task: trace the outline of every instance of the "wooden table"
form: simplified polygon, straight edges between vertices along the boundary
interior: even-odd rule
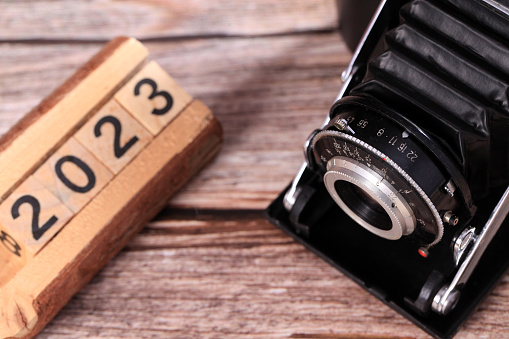
[[[95,53],[107,41],[117,35],[133,36],[143,41],[154,59],[190,93],[208,104],[224,126],[225,144],[220,156],[174,198],[168,207],[154,220],[69,303],[41,334],[41,338],[123,337],[298,338],[357,338],[428,337],[425,333],[377,300],[340,273],[293,241],[263,218],[262,212],[289,182],[300,166],[302,143],[312,129],[319,126],[341,86],[339,75],[351,56],[338,33],[336,8],[334,0],[180,1],[38,1],[0,1],[0,134],[4,133],[19,119]],[[509,279],[507,275],[459,333],[458,338],[509,337]]]

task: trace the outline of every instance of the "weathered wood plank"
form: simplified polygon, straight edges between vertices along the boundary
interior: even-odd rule
[[[334,0],[265,0],[251,1],[247,0],[183,1],[175,0],[153,1],[117,1],[111,0],[92,2],[83,0],[70,2],[54,1],[25,1],[0,1],[0,41],[43,40],[84,40],[105,41],[119,35],[127,35],[142,39],[155,39],[177,37],[221,35],[261,35],[335,29],[337,25],[337,12]]]
[[[321,123],[340,86],[339,74],[349,60],[349,53],[338,36],[329,32],[337,25],[334,0],[186,1],[171,0],[135,1],[11,1],[0,1],[0,120],[0,135],[4,132],[101,48],[93,41],[104,41],[116,35],[131,35],[151,41],[148,45],[152,57],[189,92],[210,106],[225,128],[225,147],[218,158],[173,200],[172,207],[189,208],[185,213],[176,213],[169,209],[156,220],[74,298],[39,337],[46,338],[121,337],[302,338],[426,338],[424,333],[261,218],[260,212],[236,210],[205,212],[201,208],[261,209],[265,207],[291,179],[301,162],[301,145],[311,130]],[[466,324],[457,338],[508,337],[509,279],[507,275]],[[39,39],[59,43],[39,45]],[[256,37],[243,40],[238,36]]]
[[[225,145],[219,157],[208,169],[192,181],[172,202],[173,206],[186,207],[219,208],[227,206],[234,208],[264,208],[285,187],[297,170],[302,159],[302,145],[309,133],[321,124],[341,85],[339,77],[340,72],[349,60],[350,54],[336,33],[242,39],[203,39],[187,41],[146,43],[152,57],[188,92],[208,105],[223,125],[225,133]],[[0,44],[0,132],[4,132],[51,91],[100,48],[100,45],[48,45]]]
[[[127,248],[81,291],[41,334],[41,338],[119,337],[228,338],[428,338],[426,334],[363,290],[350,280],[296,243],[264,219],[258,211],[210,211],[190,210],[180,213],[167,209],[129,244]],[[456,338],[503,337],[509,333],[509,316],[503,311],[509,307],[509,278],[506,277],[468,322]]]

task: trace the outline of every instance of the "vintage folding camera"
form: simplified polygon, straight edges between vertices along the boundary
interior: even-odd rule
[[[305,144],[305,161],[293,182],[266,211],[270,219],[297,240],[343,272],[367,290],[433,335],[439,337],[451,337],[509,267],[509,222],[506,218],[509,205],[509,2],[490,0],[382,0],[342,78],[344,84],[322,127],[313,131]]]

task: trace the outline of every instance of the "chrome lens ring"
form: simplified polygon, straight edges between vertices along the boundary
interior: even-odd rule
[[[396,240],[400,238],[404,235],[409,235],[415,230],[416,220],[412,210],[400,193],[377,173],[363,164],[357,161],[347,157],[338,156],[329,160],[327,164],[327,171],[324,176],[324,183],[329,193],[335,202],[353,219],[360,225],[369,231],[381,237],[391,240]],[[390,218],[392,225],[388,230],[381,229],[378,225],[373,225],[351,209],[338,192],[336,188],[336,182],[339,180],[346,181],[358,187],[381,206]]]

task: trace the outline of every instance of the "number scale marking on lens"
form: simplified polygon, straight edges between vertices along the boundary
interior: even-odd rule
[[[390,239],[398,239],[404,234],[411,234],[415,228],[415,220],[422,219],[422,207],[429,211],[433,219],[427,221],[434,226],[435,233],[432,241],[427,244],[432,246],[440,241],[443,235],[443,224],[437,209],[423,190],[402,168],[386,155],[370,145],[359,139],[348,134],[336,131],[326,130],[317,134],[313,140],[313,148],[320,157],[321,165],[324,169],[324,182],[333,199],[342,207],[346,207],[345,212],[362,226],[380,236]],[[349,205],[341,197],[341,192],[337,192],[334,183],[339,180],[348,181],[359,187],[380,204],[384,210],[391,218],[392,226],[389,232],[383,230],[369,222],[374,219],[367,215],[359,216],[355,206]],[[334,161],[335,157],[348,158],[350,162],[356,161],[358,165],[353,168],[349,165],[337,166]],[[382,170],[381,162],[390,167],[393,171]],[[326,146],[330,144],[344,144],[342,148]],[[324,156],[326,148],[334,155]],[[414,192],[408,193],[403,197],[398,191]],[[378,186],[372,180],[379,178]],[[392,193],[397,199],[392,199],[388,196]],[[376,158],[380,159],[380,165],[376,165]],[[384,181],[382,190],[379,185]],[[392,201],[396,206],[392,208]],[[359,205],[359,209],[365,206]]]

